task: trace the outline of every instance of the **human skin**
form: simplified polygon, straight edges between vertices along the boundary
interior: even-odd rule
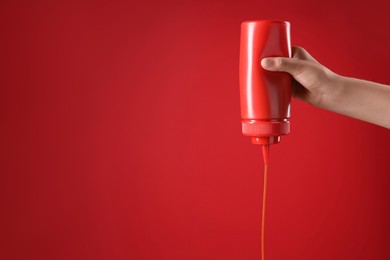
[[[333,72],[321,64],[309,54],[306,50],[301,47],[296,46],[292,48],[293,55],[292,58],[280,57],[265,58],[260,62],[263,68],[270,71],[275,71],[286,72],[292,75],[294,79],[293,90],[293,96],[299,100],[306,102],[314,106],[341,114],[381,126],[390,129],[390,86],[363,80],[342,76]]]

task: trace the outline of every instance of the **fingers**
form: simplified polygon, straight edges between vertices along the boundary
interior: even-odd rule
[[[272,58],[266,58],[262,59],[261,64],[264,69],[271,71],[279,71],[286,72],[290,74],[295,77],[298,77],[309,65],[307,61],[301,60],[294,58],[274,57]]]
[[[304,48],[297,46],[292,46],[293,58],[278,57],[268,58],[264,58],[261,62],[262,67],[267,70],[274,71],[281,71],[290,73],[291,75],[295,77],[299,76],[303,71],[311,68],[310,63],[315,64],[313,63],[319,64]]]

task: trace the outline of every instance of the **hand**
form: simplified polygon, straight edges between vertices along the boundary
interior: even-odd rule
[[[390,129],[390,86],[353,78],[345,77],[339,75],[331,71],[322,65],[311,56],[307,51],[300,47],[293,47],[293,58],[279,57],[265,58],[260,62],[264,69],[271,71],[277,71],[286,72],[292,75],[294,79],[293,90],[293,96],[298,99],[309,103],[315,106],[335,112],[358,119],[385,127]]]
[[[335,82],[338,75],[334,73],[322,65],[316,60],[304,49],[300,47],[293,47],[292,50],[293,54],[292,58],[277,57],[273,58],[265,58],[260,62],[263,68],[270,71],[280,71],[287,72],[292,75],[294,79],[293,84],[293,96],[298,99],[318,107],[326,108],[326,104],[327,94],[334,85],[332,82]]]

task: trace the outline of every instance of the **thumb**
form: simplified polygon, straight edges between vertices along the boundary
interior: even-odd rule
[[[286,72],[290,74],[294,77],[296,77],[304,71],[308,64],[305,61],[294,58],[276,57],[273,58],[269,57],[271,58],[266,58],[262,59],[261,64],[264,69],[271,71],[277,71]]]

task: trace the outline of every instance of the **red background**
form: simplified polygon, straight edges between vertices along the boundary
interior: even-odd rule
[[[73,1],[0,1],[0,87],[1,189],[0,259],[260,259],[260,229],[262,166],[260,148],[241,135],[239,103],[238,64],[240,22],[250,19],[278,19],[291,21],[293,45],[302,45],[325,65],[341,74],[389,84],[390,41],[387,0],[373,0],[368,2],[295,0],[291,1],[200,0],[194,1]],[[315,108],[294,100],[292,104],[292,133],[272,148],[266,226],[266,259],[356,259],[390,259],[390,199],[389,130]]]

